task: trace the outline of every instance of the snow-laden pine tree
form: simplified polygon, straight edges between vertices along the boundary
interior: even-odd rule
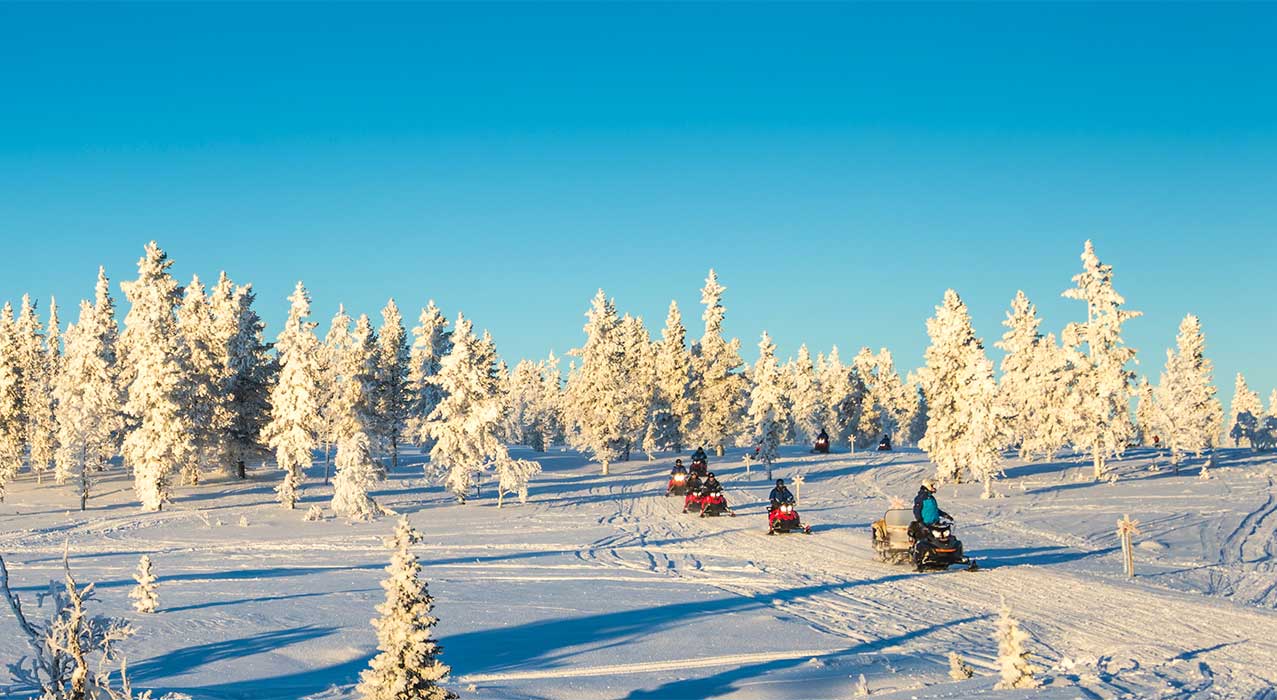
[[[949,661],[949,676],[952,680],[959,681],[965,680],[971,678],[974,674],[973,669],[955,652],[950,652],[948,657]]]
[[[226,392],[227,370],[224,360],[224,344],[216,324],[212,308],[204,286],[197,275],[186,287],[183,302],[177,313],[178,329],[187,348],[188,364],[185,404],[196,458],[180,466],[183,483],[192,485],[198,484],[201,473],[208,473],[225,465],[226,447],[230,417]]]
[[[240,479],[246,478],[246,463],[251,459],[263,459],[269,450],[260,437],[270,417],[270,392],[276,381],[277,364],[268,355],[269,347],[263,337],[264,324],[253,307],[256,296],[250,284],[235,287],[223,273],[213,300],[213,308],[225,370],[225,409],[229,415],[225,445],[224,465],[233,469]]]
[[[826,408],[827,424],[826,428],[831,438],[831,444],[835,445],[848,446],[852,444],[851,436],[855,427],[859,425],[861,413],[865,399],[866,389],[859,376],[841,362],[838,349],[835,345],[820,367],[819,382]]]
[[[277,465],[284,473],[283,480],[276,490],[280,503],[290,509],[295,508],[299,488],[304,476],[304,470],[312,464],[320,422],[316,379],[319,375],[317,357],[321,347],[314,333],[316,324],[308,320],[310,313],[310,297],[300,280],[289,300],[291,304],[288,317],[275,345],[280,370],[279,377],[270,394],[270,420],[263,429],[262,438],[274,452]]]
[[[677,303],[671,300],[661,339],[654,344],[654,378],[653,396],[643,448],[650,454],[666,450],[682,451],[694,423],[693,404],[690,397],[691,373],[691,357],[686,344],[686,332]]]
[[[555,444],[562,443],[566,437],[563,413],[563,381],[559,368],[559,360],[552,351],[542,365],[542,388],[538,413],[538,423],[547,448]]]
[[[1019,622],[1011,616],[1011,610],[1004,600],[1001,607],[995,637],[998,644],[998,653],[997,662],[1000,669],[1000,680],[994,687],[998,689],[1021,689],[1038,687],[1039,683],[1033,675],[1039,670],[1028,661],[1029,652],[1025,644],[1031,641],[1030,635],[1021,628]]]
[[[575,448],[590,453],[593,459],[601,464],[603,475],[609,474],[610,463],[620,456],[626,439],[624,405],[626,396],[625,373],[622,367],[625,357],[625,345],[614,303],[600,289],[592,300],[584,328],[586,340],[582,347],[571,351],[581,362],[569,376],[566,394],[566,412],[572,426],[568,442]]]
[[[151,560],[148,555],[144,555],[140,558],[137,570],[133,575],[136,585],[130,592],[128,597],[133,601],[133,609],[141,613],[154,613],[158,608],[159,601],[157,589],[157,578],[154,573]]]
[[[463,502],[480,474],[492,467],[497,471],[500,498],[505,492],[514,492],[525,500],[527,483],[539,470],[537,463],[524,460],[513,460],[500,439],[502,424],[502,398],[497,395],[495,369],[496,353],[490,337],[476,338],[471,321],[458,314],[452,337],[452,350],[443,358],[439,371],[431,380],[438,382],[443,396],[425,424],[426,437],[434,441],[428,467],[443,476],[445,486]]]
[[[1239,415],[1248,414],[1257,419],[1265,414],[1262,403],[1258,393],[1250,389],[1242,373],[1238,372],[1235,378],[1234,394],[1231,402],[1228,420],[1225,425],[1228,432],[1228,437],[1232,438],[1235,446],[1239,446],[1243,442],[1250,442],[1243,432],[1237,429]]]
[[[1273,417],[1277,418],[1277,389],[1275,389],[1270,392],[1267,416]]]
[[[16,478],[24,461],[25,441],[25,418],[23,402],[23,365],[21,348],[15,327],[12,308],[10,302],[5,302],[0,313],[0,503],[4,499],[6,484]]]
[[[908,428],[913,415],[917,408],[916,389],[906,386],[895,367],[892,355],[887,348],[881,348],[874,359],[875,369],[874,375],[875,383],[872,389],[876,402],[881,408],[881,421],[884,433],[890,436],[893,444],[900,445],[907,443]]]
[[[406,422],[407,434],[414,437],[418,445],[429,446],[421,442],[427,434],[424,425],[442,398],[441,390],[434,378],[439,372],[442,360],[452,349],[451,333],[448,329],[449,322],[431,299],[419,315],[419,324],[412,329],[413,340],[410,351],[407,387],[408,403]]]
[[[748,411],[753,441],[759,448],[759,459],[765,463],[767,470],[767,479],[771,479],[771,468],[778,455],[778,449],[789,422],[789,409],[781,370],[775,356],[775,345],[768,333],[764,332],[759,343],[759,357],[751,372],[752,384]]]
[[[333,406],[334,421],[333,428],[337,446],[335,459],[336,473],[333,481],[334,491],[331,507],[335,513],[353,519],[369,519],[384,512],[367,493],[382,476],[381,468],[373,458],[371,439],[375,393],[376,343],[372,326],[366,314],[361,314],[350,336],[347,350],[342,357],[338,375],[339,381]]]
[[[1129,400],[1134,373],[1127,368],[1137,353],[1124,345],[1121,333],[1125,321],[1138,317],[1142,313],[1124,309],[1125,299],[1113,288],[1112,267],[1100,262],[1091,241],[1087,240],[1081,257],[1084,271],[1072,278],[1076,286],[1063,292],[1064,297],[1082,301],[1087,304],[1087,322],[1068,324],[1063,335],[1063,343],[1072,368],[1071,377],[1076,401],[1073,407],[1072,442],[1076,448],[1089,454],[1093,462],[1095,479],[1105,475],[1106,459],[1122,455],[1134,431],[1130,416]]]
[[[1191,313],[1181,321],[1176,339],[1177,349],[1167,351],[1167,360],[1156,394],[1166,444],[1170,452],[1172,465],[1178,466],[1184,455],[1190,453],[1200,457],[1203,452],[1216,444],[1220,431],[1223,411],[1212,382],[1212,363],[1204,356],[1205,340],[1199,319]]]
[[[1144,377],[1140,377],[1136,391],[1137,398],[1136,409],[1136,427],[1139,443],[1143,446],[1153,446],[1153,437],[1158,436],[1160,440],[1161,420],[1159,408],[1156,403],[1155,390],[1152,384]]]
[[[854,447],[862,449],[877,444],[884,432],[884,421],[887,411],[883,403],[877,375],[877,358],[868,347],[863,347],[853,359],[852,368],[854,377],[858,377],[866,390],[860,409],[860,420],[852,429],[852,440]]]
[[[54,392],[59,433],[55,475],[58,483],[75,482],[81,510],[86,508],[95,474],[105,468],[116,451],[115,435],[123,428],[120,411],[123,397],[116,381],[116,348],[118,328],[114,315],[114,307],[104,273],[100,271],[97,299],[93,305],[82,300],[78,322],[69,326],[65,335],[65,352]]]
[[[350,331],[351,320],[342,303],[332,319],[319,353],[319,401],[321,421],[319,436],[325,452],[325,483],[328,482],[328,463],[331,447],[335,444],[337,437],[337,424],[342,417],[336,411],[335,400],[340,389],[343,369],[347,362],[351,344]]]
[[[908,444],[918,445],[926,433],[926,428],[929,418],[929,409],[924,392],[921,388],[921,380],[913,373],[909,374],[909,386],[915,394],[916,400],[915,409],[910,418]]]
[[[545,451],[547,436],[543,433],[542,410],[544,389],[543,384],[543,363],[535,363],[526,359],[520,361],[511,373],[508,390],[505,396],[505,424],[503,432],[507,440],[512,444],[528,446],[539,452]]]
[[[813,442],[822,429],[827,430],[827,407],[823,391],[807,345],[803,344],[799,348],[796,359],[788,367],[790,374],[790,395],[792,406],[792,419],[798,433],[797,440],[808,443]]]
[[[641,317],[634,317],[627,314],[621,319],[618,330],[621,336],[623,346],[622,353],[623,359],[620,369],[623,376],[621,401],[624,441],[622,449],[622,460],[628,460],[633,449],[641,445],[647,428],[655,389],[655,366],[654,347]]]
[[[419,533],[411,527],[406,518],[401,518],[397,524],[393,540],[388,542],[394,552],[382,585],[386,593],[385,601],[376,607],[379,617],[371,622],[377,633],[379,653],[370,661],[369,668],[361,673],[357,691],[363,700],[448,700],[458,697],[440,685],[448,676],[450,669],[439,660],[441,648],[432,637],[432,628],[439,622],[432,614],[433,602],[426,583],[421,578],[421,566],[411,547],[421,541]]]
[[[981,481],[984,485],[983,498],[993,497],[992,483],[1001,471],[1003,438],[1001,425],[997,411],[997,387],[992,362],[987,358],[981,345],[977,344],[968,347],[968,355],[959,392],[959,403],[963,411],[962,418],[965,428],[961,446],[962,458],[974,479]]]
[[[398,466],[398,454],[407,421],[409,405],[408,383],[409,365],[409,348],[401,314],[394,300],[390,299],[381,312],[383,322],[377,340],[376,367],[376,403],[377,431],[380,442],[389,450],[392,468]]]
[[[53,376],[43,328],[37,314],[36,305],[28,295],[23,295],[21,308],[15,326],[21,355],[22,399],[25,422],[24,432],[27,445],[29,466],[39,484],[53,462],[56,448],[56,426],[53,414],[52,382]]]
[[[120,340],[129,352],[125,359],[134,377],[129,385],[125,411],[133,420],[136,427],[125,437],[122,448],[125,464],[133,471],[135,492],[144,510],[158,511],[169,498],[171,475],[174,468],[180,469],[197,459],[189,410],[190,353],[177,328],[176,312],[183,292],[168,271],[172,263],[155,242],[150,242],[138,264],[138,279],[121,284],[131,305]]]
[[[747,381],[739,371],[743,366],[739,339],[726,340],[723,336],[723,323],[726,313],[721,300],[726,288],[719,283],[716,272],[711,268],[701,291],[701,302],[706,307],[702,315],[705,325],[704,334],[692,350],[693,366],[696,378],[693,395],[698,423],[695,432],[698,441],[703,445],[713,447],[718,455],[722,456],[725,445],[737,435],[746,404]]]
[[[1039,381],[1041,370],[1039,345],[1042,341],[1042,335],[1039,331],[1041,321],[1034,306],[1022,291],[1017,291],[1003,324],[1008,329],[995,345],[1005,353],[1000,365],[1001,375],[998,391],[999,410],[1003,417],[1007,444],[1017,448],[1022,458],[1028,459],[1033,455],[1029,448],[1037,431],[1042,415],[1047,409]]]

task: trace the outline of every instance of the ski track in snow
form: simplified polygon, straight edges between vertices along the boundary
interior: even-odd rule
[[[873,561],[867,526],[897,497],[908,501],[928,466],[917,451],[816,455],[789,450],[775,468],[776,476],[806,475],[799,511],[816,533],[767,536],[764,498],[771,485],[757,464],[749,480],[736,457],[711,459],[737,517],[701,518],[681,513],[682,499],[662,495],[667,462],[622,464],[607,478],[585,465],[546,470],[529,503],[497,511],[481,500],[462,508],[430,492],[391,484],[381,502],[404,511],[426,535],[420,557],[436,596],[445,653],[465,698],[472,683],[481,697],[849,697],[860,672],[883,697],[957,697],[988,692],[994,668],[993,622],[1004,599],[1032,636],[1036,662],[1050,681],[1043,696],[1109,698],[1269,698],[1277,678],[1277,576],[1272,568],[1277,522],[1271,460],[1215,470],[1212,482],[1132,470],[1116,486],[1068,480],[1075,464],[1011,477],[998,485],[1005,497],[981,501],[978,486],[942,487],[941,504],[959,517],[958,534],[986,570],[921,574]],[[80,579],[98,581],[101,599],[118,615],[135,559],[145,552],[157,560],[163,613],[138,619],[142,654],[129,656],[143,686],[184,692],[195,698],[347,698],[374,645],[368,620],[377,601],[388,519],[372,524],[300,523],[305,507],[325,501],[324,488],[312,485],[299,512],[283,512],[270,502],[270,473],[246,482],[220,482],[184,491],[172,509],[138,514],[123,487],[104,495],[87,514],[61,511],[47,489],[18,483],[0,513],[0,545],[25,601],[60,571],[64,546]],[[1121,578],[1111,524],[1131,501],[1163,511],[1134,512],[1151,538],[1176,542],[1164,555],[1137,552],[1139,578]],[[947,652],[958,651],[983,676],[956,684],[947,679]],[[490,659],[449,656],[454,643],[462,650],[502,649]],[[1193,486],[1220,490],[1220,501],[1198,503]],[[706,624],[727,633],[710,644],[695,643]],[[539,628],[567,634],[529,647]],[[0,633],[0,655],[25,651]],[[1185,502],[1217,517],[1177,510]],[[0,670],[0,693],[11,682]]]

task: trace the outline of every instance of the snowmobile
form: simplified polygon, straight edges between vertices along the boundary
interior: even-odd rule
[[[713,517],[723,515],[733,516],[736,514],[731,511],[727,504],[724,494],[720,491],[716,491],[712,493],[703,492],[699,498],[701,507],[700,517]]]
[[[812,451],[813,453],[828,454],[830,451],[830,444],[829,440],[826,436],[825,438],[818,438],[814,443]]]
[[[667,485],[667,496],[682,496],[687,494],[687,481],[688,475],[682,472],[678,472],[671,475]]]
[[[891,442],[889,436],[884,435],[877,447],[877,451],[891,451],[892,447]]]
[[[690,464],[689,473],[694,473],[703,479],[708,473],[708,466],[707,459],[693,459]]]
[[[702,508],[702,497],[698,491],[690,490],[686,490],[683,513],[700,512]]]
[[[944,570],[955,564],[965,564],[969,570],[977,570],[977,563],[964,555],[962,543],[952,534],[952,522],[939,522],[927,527],[914,521],[912,511],[904,508],[889,509],[882,519],[872,523],[872,544],[876,557],[880,561],[893,564],[912,563],[917,571],[930,570]]]
[[[769,524],[768,535],[801,531],[805,534],[811,534],[811,526],[802,523],[794,505],[789,503],[781,503],[768,512]]]

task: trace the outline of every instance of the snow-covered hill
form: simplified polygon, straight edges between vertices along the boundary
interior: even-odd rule
[[[980,485],[940,488],[940,504],[958,518],[958,534],[984,570],[922,574],[872,561],[868,526],[895,498],[910,499],[930,465],[919,451],[819,455],[788,447],[776,476],[805,475],[801,511],[816,533],[767,537],[764,500],[770,485],[756,466],[749,475],[737,451],[711,463],[739,516],[706,520],[680,514],[681,503],[663,496],[667,461],[617,463],[606,478],[576,452],[516,453],[544,464],[525,504],[497,509],[490,491],[463,507],[422,479],[419,455],[410,455],[375,495],[381,504],[407,515],[425,537],[419,551],[436,603],[444,660],[453,667],[452,686],[465,698],[852,698],[862,673],[873,697],[919,698],[1002,697],[1274,698],[1277,679],[1277,572],[1273,569],[1277,460],[1224,450],[1210,480],[1198,479],[1198,461],[1175,475],[1152,450],[1135,450],[1115,466],[1116,482],[1091,482],[1089,461],[1010,465],[994,500],[979,499]],[[135,620],[139,633],[126,647],[136,686],[189,698],[347,698],[375,648],[371,625],[393,520],[303,522],[306,508],[331,498],[314,469],[297,511],[283,511],[272,497],[279,473],[258,469],[248,481],[228,480],[177,491],[175,503],[159,513],[140,513],[129,484],[118,471],[101,485],[88,513],[77,512],[72,491],[35,485],[28,474],[12,485],[0,511],[0,545],[15,585],[28,606],[60,571],[64,542],[78,578],[97,582],[101,611]],[[994,621],[1004,598],[1030,635],[1047,686],[1037,691],[994,691]],[[141,555],[149,554],[159,579],[160,613],[134,614],[126,598]],[[1123,577],[1114,522],[1126,513],[1140,521],[1134,580]],[[0,660],[13,661],[27,651],[6,609],[0,616]],[[971,681],[950,681],[947,656],[955,650],[977,670]],[[25,690],[0,669],[0,692],[23,698]]]

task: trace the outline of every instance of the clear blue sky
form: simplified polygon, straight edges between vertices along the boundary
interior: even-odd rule
[[[889,346],[904,369],[920,364],[927,317],[950,285],[964,294],[990,347],[1011,296],[1024,288],[1054,331],[1083,315],[1079,303],[1058,298],[1077,269],[1083,239],[1093,238],[1131,306],[1147,314],[1129,325],[1128,337],[1154,378],[1184,313],[1201,315],[1225,401],[1239,369],[1265,394],[1277,383],[1277,5],[710,5],[180,5],[0,5],[0,298],[56,295],[67,309],[89,293],[99,263],[118,281],[132,277],[144,242],[154,237],[173,255],[178,276],[229,274],[255,286],[273,338],[297,278],[309,285],[324,325],[339,303],[374,314],[393,295],[411,317],[432,296],[450,316],[460,309],[493,332],[505,357],[538,356],[577,345],[588,299],[600,285],[657,331],[672,297],[698,325],[697,289],[712,265],[728,287],[728,327],[754,357],[759,331],[770,330],[786,355],[804,341],[817,349]]]

